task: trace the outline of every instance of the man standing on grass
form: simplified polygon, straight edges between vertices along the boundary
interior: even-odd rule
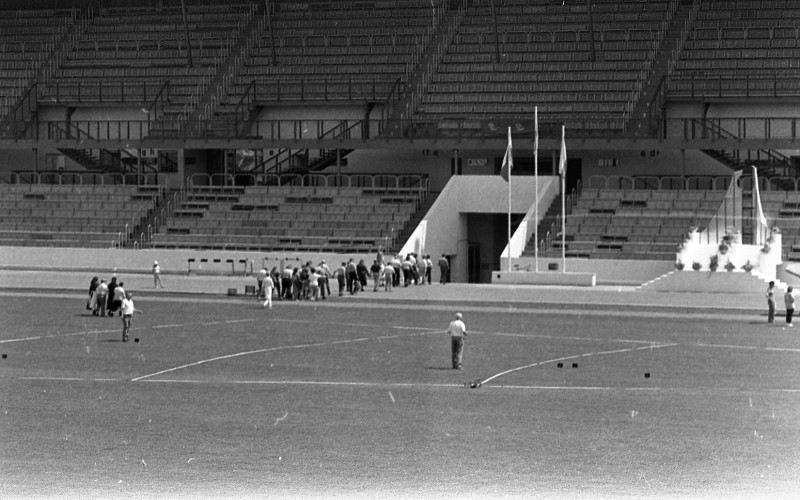
[[[792,320],[794,311],[794,307],[795,299],[793,293],[793,287],[789,286],[784,296],[786,311],[786,326],[793,327]]]
[[[467,335],[466,327],[462,319],[462,313],[456,313],[455,318],[449,325],[447,332],[451,338],[451,349],[452,365],[453,369],[461,370],[464,346],[464,339]]]
[[[266,274],[262,282],[263,286],[263,291],[265,299],[263,306],[263,308],[272,308],[272,299],[274,287],[274,282],[270,274]]]
[[[128,342],[132,316],[134,312],[142,314],[142,311],[135,308],[132,298],[132,292],[128,292],[123,299],[120,308],[123,326],[122,339],[123,342]]]

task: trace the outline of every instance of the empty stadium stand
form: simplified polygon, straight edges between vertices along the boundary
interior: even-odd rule
[[[104,185],[14,184],[0,183],[0,245],[13,246],[90,247],[108,248],[124,246],[155,208],[164,193],[162,188],[151,186],[121,185]]]
[[[725,196],[724,190],[594,189],[584,188],[574,202],[566,219],[565,231],[566,256],[572,257],[600,259],[674,260],[677,246],[682,241],[682,237],[692,226],[704,228],[717,212]],[[561,255],[560,227],[554,227],[556,232],[543,256],[557,257]],[[526,254],[532,255],[534,241],[530,241]]]
[[[340,253],[385,251],[395,245],[395,239],[405,228],[427,194],[427,189],[418,187],[326,187],[282,185],[267,186],[192,186],[184,199],[154,236],[150,244],[152,248],[182,248],[302,252],[307,251]]]

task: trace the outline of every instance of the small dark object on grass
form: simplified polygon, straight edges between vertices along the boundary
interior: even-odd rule
[[[7,354],[2,354],[2,359],[6,359],[7,358]]]
[[[135,338],[134,341],[136,343],[140,342],[139,341],[139,338]]]
[[[557,366],[559,368],[563,368],[563,363],[558,363]]]
[[[478,380],[472,381],[469,385],[470,388],[478,388],[482,386],[482,381]]]
[[[572,368],[578,368],[578,363],[572,363]]]
[[[647,372],[644,374],[645,378],[650,378],[650,374],[651,373]]]

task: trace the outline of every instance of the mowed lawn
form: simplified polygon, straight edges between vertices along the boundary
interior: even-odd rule
[[[135,302],[146,314],[134,316],[131,342],[122,344],[120,319],[87,316],[80,296],[4,296],[0,299],[0,410],[0,497],[47,496],[64,498],[287,497],[587,497],[792,497],[800,487],[800,330],[765,325],[762,318],[613,311],[584,312],[468,306],[461,310],[469,331],[463,372],[450,369],[449,337],[443,332],[456,309],[436,304],[371,304],[338,299],[324,303],[276,303],[270,312],[250,298],[142,297]]]

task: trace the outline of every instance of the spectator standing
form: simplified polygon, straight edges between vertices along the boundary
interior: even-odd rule
[[[123,298],[120,307],[120,315],[122,319],[123,326],[122,337],[122,342],[127,342],[129,339],[129,334],[132,316],[135,312],[141,314],[144,312],[135,308],[132,298],[134,293],[128,292]],[[120,289],[121,287],[116,288]]]
[[[379,287],[380,281],[382,274],[382,266],[380,262],[376,259],[370,268],[370,271],[373,279],[374,287],[373,291],[377,292]]]
[[[423,255],[418,259],[417,264],[418,274],[417,285],[425,285],[425,277],[427,273],[427,264]]]
[[[158,261],[154,261],[152,272],[154,279],[154,284],[155,288],[164,288],[163,284],[161,280],[161,269]]]
[[[346,269],[347,263],[342,262],[340,267],[335,270],[332,276],[336,277],[339,287],[339,297],[343,296],[344,291],[346,288],[346,279],[347,273]]]
[[[282,290],[281,273],[277,266],[274,266],[271,271],[270,274],[275,290],[276,295],[278,300],[282,300]]]
[[[360,259],[358,264],[356,267],[356,273],[357,271],[359,289],[365,291],[367,286],[368,280],[370,273],[363,259]]]
[[[263,281],[263,289],[265,301],[262,307],[272,309],[272,302],[274,287],[274,282],[271,275],[267,274]]]
[[[325,299],[326,295],[330,295],[331,293],[329,283],[332,273],[325,260],[321,260],[321,261],[317,269],[318,274],[320,274],[320,282],[319,284],[322,298]]]
[[[447,331],[451,338],[451,353],[452,369],[462,369],[462,363],[464,347],[464,341],[467,334],[466,328],[464,322],[463,323],[461,313],[456,313],[455,318],[449,325]]]
[[[96,290],[99,285],[99,278],[96,276],[91,279],[89,289],[89,293],[87,301],[86,309],[92,311],[93,315],[95,315],[96,301]]]
[[[107,303],[108,315],[111,316],[113,315],[113,302],[115,299],[115,290],[118,286],[117,279],[116,275],[113,275],[108,285],[108,292]]]
[[[118,285],[115,289],[112,304],[112,308],[109,312],[112,316],[115,311],[121,316],[122,314],[121,308],[123,300],[126,298],[126,292],[124,289],[124,283],[120,281]]]
[[[443,286],[449,281],[447,280],[449,272],[449,263],[444,253],[442,255],[438,262],[438,266],[440,270],[440,282]]]
[[[433,264],[430,256],[429,254],[425,256],[426,268],[426,274],[427,284],[431,286],[432,272],[432,268]]]
[[[775,282],[770,280],[766,294],[768,309],[768,323],[773,323],[775,314],[775,307],[774,288]]]
[[[256,300],[261,300],[264,292],[264,281],[268,274],[267,270],[265,268],[261,268],[256,275],[257,283],[257,295]]]
[[[292,286],[293,270],[291,266],[287,266],[283,271],[281,277],[282,290],[285,298],[288,300],[292,300]]]
[[[320,276],[315,268],[309,268],[309,299],[314,301],[318,300],[320,295],[319,282]]]
[[[792,321],[794,310],[795,299],[793,293],[793,287],[789,286],[784,296],[785,305],[786,309],[786,326],[793,327]]]
[[[405,259],[402,263],[402,270],[404,283],[404,287],[409,286],[412,276],[412,271],[411,273],[412,266],[410,258],[412,257],[409,253]]]
[[[347,290],[351,295],[357,292],[356,284],[358,280],[357,269],[356,265],[351,257],[348,262],[346,266],[346,274]]]
[[[101,316],[105,316],[106,314],[108,294],[109,290],[105,280],[101,279],[95,292],[96,294],[96,305],[95,309],[94,314]]]
[[[391,265],[386,265],[383,270],[384,284],[384,288],[386,292],[391,292],[393,287],[394,282],[396,279],[396,275],[394,267]]]
[[[394,269],[394,278],[393,286],[398,288],[399,284],[400,277],[402,270],[402,263],[398,255],[394,255],[390,262],[390,266]]]

